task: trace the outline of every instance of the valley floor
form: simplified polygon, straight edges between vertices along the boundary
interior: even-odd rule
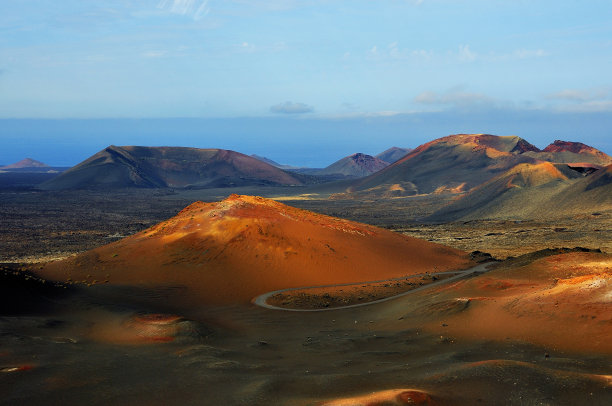
[[[38,262],[62,258],[100,246],[138,232],[173,216],[193,201],[220,201],[233,192],[271,197],[282,196],[283,203],[324,214],[374,225],[470,252],[477,250],[490,253],[495,257],[501,259],[547,248],[573,247],[578,246],[612,252],[612,207],[608,212],[582,213],[568,218],[531,220],[478,220],[437,224],[420,222],[421,219],[446,204],[451,196],[419,196],[397,199],[383,199],[375,201],[331,200],[324,195],[291,196],[297,194],[295,188],[279,188],[257,189],[248,188],[237,190],[219,189],[176,191],[164,190],[127,190],[110,193],[83,191],[0,191],[0,243],[3,249],[0,253],[0,262]]]
[[[110,193],[13,191],[0,193],[0,262],[24,265],[5,265],[0,274],[4,293],[0,323],[0,404],[183,405],[316,405],[385,390],[412,389],[427,394],[423,404],[450,405],[569,405],[584,404],[603,405],[612,404],[612,352],[598,334],[609,332],[612,315],[606,302],[578,302],[582,295],[608,288],[610,256],[594,253],[571,253],[563,279],[549,277],[533,278],[526,267],[535,262],[540,270],[563,269],[562,255],[525,257],[503,263],[498,271],[370,306],[311,313],[286,312],[247,305],[199,307],[184,305],[179,288],[151,289],[103,285],[85,286],[50,285],[22,273],[37,262],[69,256],[130,235],[170,217],[195,200],[217,201],[231,193],[226,190],[161,191],[145,190]],[[499,220],[430,224],[418,222],[445,201],[418,197],[369,202],[287,197],[282,202],[296,207],[373,224],[468,251],[481,250],[499,258],[514,257],[541,249],[581,246],[612,253],[612,212],[588,213],[568,219],[527,221]],[[580,310],[564,306],[561,315],[554,315],[554,298],[571,287]],[[502,329],[504,322],[533,317],[539,326],[522,332]],[[491,311],[507,311],[495,335],[488,328]],[[238,193],[288,196],[294,190],[242,190]],[[570,332],[566,320],[581,322]],[[364,401],[354,400],[339,404],[365,405]],[[571,336],[570,345],[564,344],[564,336]],[[571,344],[584,341],[582,350]]]

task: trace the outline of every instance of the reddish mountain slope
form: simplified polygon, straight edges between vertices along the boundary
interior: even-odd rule
[[[0,169],[10,169],[33,168],[49,168],[49,165],[46,164],[42,162],[29,158],[26,158],[20,161],[9,165],[1,166],[0,165]]]
[[[464,188],[468,189],[474,187],[522,162],[535,162],[534,158],[522,156],[523,151],[532,151],[538,149],[516,136],[501,137],[484,134],[460,134],[437,139],[420,146],[394,164],[366,178],[355,183],[353,190],[366,190],[385,184],[395,184],[403,182],[410,182],[417,186],[419,193],[431,193],[440,187],[451,189],[463,184]]]
[[[531,153],[527,154],[539,159],[559,163],[583,163],[601,165],[603,166],[612,164],[612,158],[603,152],[585,144],[577,142],[571,142],[556,140],[539,153],[535,154]]]
[[[283,288],[378,280],[430,271],[465,268],[471,264],[467,255],[460,251],[371,226],[321,215],[287,206],[264,198],[233,195],[221,202],[205,204],[201,202],[194,203],[172,218],[140,233],[60,262],[50,263],[40,272],[43,277],[60,280],[84,281],[88,283],[107,281],[112,284],[142,285],[156,287],[181,285],[187,288],[186,297],[198,303],[230,303],[247,302],[256,295]]]
[[[612,255],[590,252],[573,252],[545,257],[528,263],[504,264],[499,268],[480,277],[462,281],[430,293],[431,297],[424,299],[430,303],[422,307],[421,313],[426,314],[437,309],[447,309],[442,329],[439,319],[429,323],[427,328],[452,337],[501,340],[514,340],[532,343],[556,350],[612,353],[612,341],[608,339],[612,333]]]
[[[360,191],[377,189],[386,190],[383,186],[409,182],[415,185],[420,195],[442,190],[469,190],[501,174],[522,163],[536,164],[543,161],[554,163],[573,163],[581,165],[589,172],[588,165],[610,165],[612,158],[594,148],[578,143],[556,142],[542,151],[525,140],[515,136],[498,136],[486,134],[457,134],[437,139],[418,147],[403,158],[386,168],[370,176],[355,182],[349,191]]]

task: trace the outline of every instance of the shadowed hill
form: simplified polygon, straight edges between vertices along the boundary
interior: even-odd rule
[[[88,283],[107,281],[112,284],[142,285],[151,287],[186,286],[190,298],[199,303],[230,303],[247,302],[255,296],[270,291],[284,288],[377,280],[438,270],[460,269],[471,265],[467,255],[461,251],[363,224],[317,214],[258,197],[232,195],[224,201],[206,204],[201,202],[193,203],[174,217],[142,232],[116,242],[58,262],[50,263],[40,272],[41,276],[58,280],[82,281]]]
[[[404,157],[414,149],[407,148],[392,147],[376,155],[375,157],[391,164],[395,162]]]
[[[597,211],[612,211],[612,164],[600,169],[591,174],[580,179],[561,191],[546,202],[544,206],[548,212],[555,213],[560,215],[581,214],[589,213]]]
[[[378,158],[362,153],[355,153],[336,162],[323,169],[316,174],[321,175],[325,175],[340,174],[351,177],[362,177],[370,175],[388,166],[388,163]]]
[[[430,216],[427,220],[436,221],[450,221],[460,219],[489,218],[508,218],[517,217],[529,213],[543,201],[563,187],[567,185],[568,177],[548,161],[537,164],[519,164],[500,175],[474,188],[466,194],[462,195],[454,202]]]
[[[502,219],[553,218],[573,214],[582,214],[602,210],[610,210],[612,206],[612,165],[584,176],[577,171],[568,169],[568,165],[543,162],[539,164],[520,164],[501,175],[473,189],[468,193],[461,196],[454,202],[435,213],[426,219],[432,221],[440,221],[467,220],[487,218],[497,218]]]
[[[303,183],[299,176],[293,175],[253,158],[237,152],[219,149],[203,149],[179,147],[168,147],[110,146],[101,151],[52,180],[41,185],[42,189],[107,189],[132,187],[151,188],[176,187],[216,187],[258,185],[298,185]]]
[[[251,154],[250,156],[258,160],[269,164],[275,167],[282,169],[297,169],[299,168],[291,165],[280,164],[273,160],[256,154]]]

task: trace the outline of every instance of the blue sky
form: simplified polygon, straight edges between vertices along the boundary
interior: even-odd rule
[[[0,3],[0,163],[11,162],[28,146],[37,147],[54,163],[71,164],[109,143],[222,147],[229,145],[242,152],[263,154],[296,164],[322,166],[359,148],[372,154],[391,145],[414,146],[429,139],[465,130],[519,135],[542,146],[561,136],[591,144],[612,154],[610,123],[612,104],[612,1],[440,0],[64,0],[14,0]],[[160,119],[177,117],[204,119],[163,134],[152,131],[149,123],[135,129],[133,121],[111,121],[104,135],[80,119]],[[36,119],[72,120],[69,126],[80,138],[52,127],[47,132]],[[52,146],[68,141],[77,143],[71,156],[64,156]],[[21,119],[17,138],[14,122],[1,119]],[[335,147],[321,149],[324,141]]]

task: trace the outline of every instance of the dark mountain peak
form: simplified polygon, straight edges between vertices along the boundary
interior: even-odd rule
[[[530,151],[535,152],[540,152],[540,149],[535,146],[532,144],[521,138],[520,137],[515,146],[510,152],[517,153],[522,153]]]
[[[356,162],[363,162],[372,161],[376,159],[375,157],[362,153],[356,153],[351,155],[350,154],[349,158]]]
[[[556,140],[546,147],[543,151],[546,152],[562,152],[585,153],[591,153],[598,152],[598,150],[583,143],[558,140]]]
[[[390,164],[370,155],[362,153],[355,153],[339,160],[320,171],[319,173],[324,175],[333,174],[340,174],[351,177],[361,177],[369,175],[382,169]]]

